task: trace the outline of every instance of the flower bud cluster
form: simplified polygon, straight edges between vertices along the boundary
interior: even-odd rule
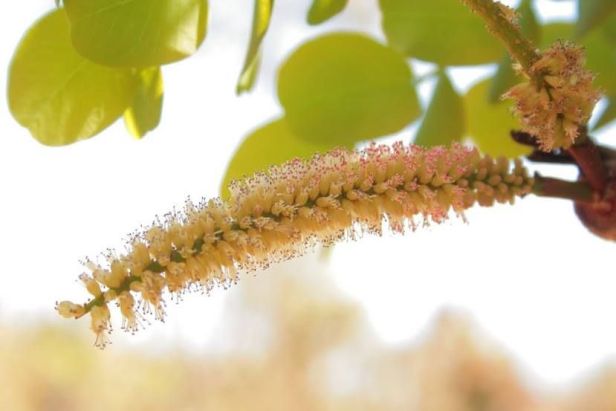
[[[164,316],[163,292],[177,295],[196,287],[208,291],[216,285],[226,286],[236,281],[240,272],[266,268],[270,264],[298,256],[314,245],[331,243],[341,239],[353,238],[365,232],[381,234],[385,227],[400,233],[416,227],[418,220],[440,222],[452,211],[459,213],[476,203],[486,206],[499,202],[512,202],[515,197],[530,193],[533,181],[518,160],[512,166],[508,160],[483,157],[475,150],[458,144],[448,147],[424,148],[397,143],[392,146],[373,145],[360,152],[339,149],[317,155],[307,161],[296,159],[232,184],[230,200],[215,199],[199,204],[188,203],[183,211],[171,214],[135,237],[129,245],[129,251],[122,255],[110,255],[105,266],[87,263],[90,273],[80,276],[93,298],[82,306],[66,301],[58,303],[57,310],[63,317],[78,318],[90,312],[92,330],[98,335],[97,344],[104,346],[110,329],[108,304],[115,301],[124,319],[123,328],[133,332],[139,327],[141,315],[152,311],[159,320]]]
[[[570,147],[579,135],[580,129],[586,125],[600,96],[599,92],[592,86],[594,75],[584,67],[585,61],[584,53],[581,47],[565,42],[557,42],[540,56],[525,74],[529,77],[529,81],[516,85],[502,97],[515,100],[515,112],[525,127],[525,131],[537,137],[543,151]]]

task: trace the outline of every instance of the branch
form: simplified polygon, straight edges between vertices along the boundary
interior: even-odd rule
[[[521,32],[516,20],[515,11],[494,0],[460,0],[485,21],[489,31],[503,42],[512,57],[517,61],[519,68],[529,80],[512,87],[503,97],[515,100],[515,112],[527,132],[537,137],[540,149],[544,151],[550,151],[560,148],[569,148],[582,135],[581,131],[586,125],[601,94],[592,86],[594,75],[585,68],[585,58],[583,48],[567,42],[557,42],[541,54],[535,47]],[[593,186],[601,182],[593,180]]]
[[[525,73],[530,74],[530,69],[539,57],[535,47],[521,32],[519,27],[515,22],[515,12],[506,6],[492,0],[460,0],[467,6],[484,20],[489,31],[505,45],[511,55],[521,66]]]
[[[588,184],[581,182],[571,182],[553,178],[545,177],[535,174],[534,178],[533,193],[538,196],[566,199],[575,201],[590,202],[594,201],[594,194],[592,189]]]
[[[528,161],[534,162],[556,164],[575,165],[575,162],[571,156],[565,152],[560,152],[556,153],[552,152],[545,152],[538,150],[536,150],[526,157]]]
[[[576,162],[582,174],[592,188],[598,192],[603,193],[607,184],[608,178],[608,174],[602,157],[602,153],[592,140],[586,134],[584,129],[577,143],[566,150]]]

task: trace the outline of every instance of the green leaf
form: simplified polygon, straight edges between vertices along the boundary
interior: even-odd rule
[[[542,32],[541,24],[538,20],[531,0],[523,0],[520,4],[517,10],[519,17],[520,31],[535,44],[539,44],[541,40],[541,30]]]
[[[426,146],[446,145],[452,142],[461,140],[464,134],[465,128],[464,108],[462,99],[453,87],[446,73],[443,71],[439,73],[437,84],[430,104],[415,138],[415,144]]]
[[[208,8],[206,0],[64,0],[64,5],[71,24],[71,35],[74,46],[83,56],[97,63],[112,66],[150,67],[171,63],[185,58],[193,54],[199,47],[205,38]]]
[[[278,165],[295,157],[307,158],[318,152],[325,151],[332,147],[324,145],[312,144],[299,138],[291,132],[283,117],[265,125],[254,131],[244,139],[230,161],[221,186],[221,194],[224,199],[229,197],[229,185],[232,180],[242,178],[267,169],[273,165]]]
[[[555,22],[544,25],[542,28],[541,49],[545,49],[551,45],[555,42],[561,40],[569,40],[572,36],[575,27],[572,23],[564,22]]]
[[[389,43],[408,56],[436,63],[442,66],[457,65],[471,65],[495,62],[502,56],[504,49],[498,41],[490,35],[483,22],[479,17],[475,15],[459,0],[379,0],[382,13],[382,26]]]
[[[603,25],[602,29],[608,41],[612,46],[616,46],[616,14],[613,13],[611,17],[606,20]]]
[[[587,67],[596,74],[594,84],[604,92],[609,95],[616,95],[616,48],[609,41],[604,32],[596,30],[587,34],[582,41],[586,51]]]
[[[279,99],[286,112],[286,118],[293,132],[303,139],[316,143],[341,144],[345,145],[397,132],[419,116],[420,109],[412,82],[411,72],[403,57],[395,51],[363,35],[351,33],[338,33],[323,36],[307,42],[294,52],[280,68],[278,79],[278,93]]]
[[[606,108],[605,108],[596,122],[593,126],[593,131],[600,129],[609,124],[616,119],[616,97],[608,98],[608,104]]]
[[[521,80],[513,68],[513,63],[509,55],[506,53],[499,64],[490,86],[489,97],[491,102],[497,102],[505,92]],[[541,37],[541,26],[537,19],[531,0],[523,0],[517,10],[520,21],[520,28],[523,34],[535,44],[539,44]]]
[[[577,39],[585,35],[595,27],[599,25],[607,19],[612,13],[616,12],[616,1],[612,0],[578,0],[578,18],[575,30],[575,35]]]
[[[348,0],[313,0],[312,4],[307,16],[307,22],[312,25],[316,25],[326,21],[339,13],[346,7]]]
[[[139,85],[132,105],[125,111],[124,116],[125,125],[131,134],[138,138],[142,138],[150,131],[157,127],[160,121],[162,111],[163,99],[163,79],[160,67],[151,67],[153,68],[144,69],[139,72]]]
[[[95,64],[84,58],[75,51],[70,41],[69,24],[63,9],[57,9],[35,23],[25,35],[19,44],[15,53],[9,70],[8,87],[8,104],[14,118],[23,126],[28,128],[33,136],[42,143],[48,145],[65,145],[95,135],[119,118],[133,100],[138,81],[132,70],[105,67]]]
[[[236,94],[238,95],[251,90],[254,87],[258,73],[261,61],[261,56],[259,52],[252,61],[250,65],[244,69],[245,70],[241,73],[236,86]]]
[[[511,112],[511,104],[507,102],[490,103],[488,98],[489,78],[473,86],[467,93],[464,99],[466,114],[468,134],[479,149],[484,153],[494,156],[505,156],[511,158],[529,154],[532,150],[513,141],[510,135],[510,130],[521,130],[521,125]]]
[[[490,86],[488,96],[490,104],[498,102],[504,93],[516,84],[520,82],[522,79],[515,71],[513,67],[513,62],[509,55],[505,55],[502,59],[497,68],[497,70],[490,82]]]
[[[274,0],[255,0],[253,16],[252,30],[249,45],[245,59],[244,65],[240,74],[236,88],[236,93],[239,94],[248,91],[253,87],[258,69],[259,61],[259,52],[262,41],[268,29],[274,4]]]

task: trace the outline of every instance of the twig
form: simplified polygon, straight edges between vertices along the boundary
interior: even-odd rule
[[[534,177],[533,193],[539,196],[559,198],[585,202],[593,202],[594,198],[594,194],[592,188],[587,184],[583,182],[571,182],[549,177],[543,177],[536,173]]]
[[[603,193],[607,184],[608,176],[606,168],[600,151],[591,138],[586,135],[586,130],[581,130],[579,140],[572,146],[567,151],[576,162],[581,172],[592,188],[598,192]]]
[[[571,165],[576,164],[572,157],[565,152],[544,152],[537,150],[532,153],[526,157],[529,161],[536,162],[556,164],[566,164]]]
[[[518,26],[514,23],[511,15],[508,15],[506,6],[491,0],[460,0],[464,3],[484,20],[489,31],[503,42],[510,54],[521,66],[528,75],[532,64],[540,57],[535,47],[521,32]]]

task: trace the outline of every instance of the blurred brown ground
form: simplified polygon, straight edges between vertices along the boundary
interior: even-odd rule
[[[243,284],[227,307],[230,325],[236,334],[250,313],[257,313],[268,322],[266,338],[255,342],[260,348],[245,353],[239,350],[217,355],[205,353],[197,355],[178,350],[156,355],[133,348],[111,348],[102,352],[93,347],[91,336],[55,324],[16,328],[0,325],[0,410],[12,411],[151,410],[255,410],[404,410],[441,411],[605,411],[616,410],[616,370],[608,369],[571,392],[548,396],[527,387],[502,351],[480,334],[468,318],[461,314],[444,313],[435,322],[427,335],[403,347],[391,348],[380,343],[369,327],[360,306],[342,297],[323,274],[306,275],[273,270],[265,278]],[[235,335],[239,339],[248,339],[246,335]]]

